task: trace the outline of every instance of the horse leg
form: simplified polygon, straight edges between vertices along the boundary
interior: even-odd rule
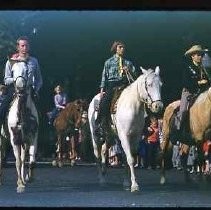
[[[27,181],[29,182],[33,181],[34,177],[34,168],[36,160],[35,159],[37,148],[37,141],[34,141],[36,142],[32,145],[30,145],[29,150],[29,163],[28,170],[26,178]]]
[[[58,137],[57,149],[56,153],[57,151],[57,157],[58,167],[62,167],[63,166],[62,153],[62,137],[60,134]]]
[[[106,156],[107,146],[105,142],[101,147],[101,172],[103,177],[105,177],[106,171],[106,160],[107,154]]]
[[[3,153],[2,155],[3,151],[3,147],[2,142],[3,144],[2,139],[2,138],[0,135],[0,185],[2,185],[2,178],[3,172],[2,174],[3,165],[2,167],[3,161]]]
[[[126,156],[123,150],[122,152],[122,161],[124,169],[123,185],[124,190],[128,191],[131,190],[129,178],[130,174],[130,169],[127,163]]]
[[[106,163],[105,153],[107,153],[103,151],[106,151],[106,146],[105,142],[102,146],[102,144],[96,144],[94,140],[93,143],[93,148],[97,166],[98,174],[99,183],[103,185],[105,182]]]
[[[21,169],[21,178],[24,185],[26,184],[25,179],[25,161],[26,149],[26,145],[24,144],[25,145],[21,145],[20,150],[21,150],[20,155],[21,167],[20,165]]]
[[[122,144],[122,147],[125,153],[127,161],[128,166],[129,166],[131,178],[131,192],[134,192],[139,191],[139,186],[136,180],[135,172],[134,167],[134,159],[131,153],[131,148],[130,146],[128,137],[124,137],[126,138],[121,140]]]
[[[167,157],[169,157],[170,152],[173,146],[169,140],[164,136],[163,142],[162,142],[161,146],[161,150],[160,154],[161,158],[161,173],[160,184],[163,185],[166,183],[166,173],[165,173],[167,162]]]
[[[18,178],[17,181],[17,193],[21,193],[24,192],[25,188],[25,185],[22,179],[21,174],[21,166],[22,168],[21,164],[22,166],[21,159],[21,149],[20,145],[16,145],[12,144],[13,148],[14,155],[16,160],[16,169]]]
[[[76,150],[76,145],[75,138],[76,137],[72,136],[71,141],[71,159],[75,159],[77,155]]]
[[[74,166],[75,162],[76,155],[75,146],[75,139],[74,134],[70,139],[70,158],[71,166]]]
[[[181,156],[181,164],[183,168],[184,176],[184,178],[186,182],[190,182],[191,181],[189,172],[187,166],[187,161],[190,147],[187,145],[182,145],[181,150],[181,154],[180,152]]]

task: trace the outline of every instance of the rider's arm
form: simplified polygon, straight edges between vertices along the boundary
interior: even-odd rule
[[[66,107],[62,105],[59,103],[59,96],[57,95],[55,95],[54,98],[55,107],[58,108],[64,109]]]
[[[4,81],[5,85],[9,85],[13,83],[13,77],[12,68],[10,63],[9,60],[6,62],[5,70]]]
[[[39,64],[36,58],[33,59],[35,59],[36,67],[34,78],[34,88],[36,92],[38,92],[42,86],[43,85],[43,81],[41,73]]]
[[[100,87],[100,98],[102,98],[103,94],[105,90],[104,91],[107,81],[107,77],[106,73],[107,65],[105,62],[104,68],[102,73],[102,77]]]

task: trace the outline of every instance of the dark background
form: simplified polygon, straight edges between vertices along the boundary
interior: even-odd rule
[[[110,49],[111,45],[114,40],[122,40],[126,45],[126,57],[133,62],[137,70],[141,65],[145,68],[154,68],[159,64],[161,71],[161,76],[164,83],[162,93],[164,103],[166,104],[180,97],[181,85],[181,77],[184,60],[184,52],[195,44],[200,44],[207,48],[210,48],[211,42],[211,11],[122,11],[74,10],[70,11],[60,10],[34,10],[30,11],[2,10],[0,13],[0,78],[2,83],[5,62],[8,55],[15,51],[15,40],[21,35],[27,35],[31,41],[31,54],[38,58],[40,65],[44,81],[44,85],[40,93],[40,109],[41,115],[44,119],[47,111],[51,109],[53,105],[53,90],[54,86],[60,83],[65,87],[70,99],[85,98],[90,101],[93,96],[99,91],[99,85],[103,68],[104,61],[111,56]]]

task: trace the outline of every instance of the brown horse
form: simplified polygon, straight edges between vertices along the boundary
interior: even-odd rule
[[[88,104],[86,100],[78,99],[76,100],[67,104],[65,108],[59,114],[55,119],[53,124],[56,132],[57,140],[56,147],[57,145],[56,154],[56,159],[52,163],[54,166],[57,165],[60,167],[64,166],[63,165],[63,159],[64,159],[63,155],[65,151],[65,144],[70,144],[67,146],[74,147],[74,144],[75,130],[80,128],[83,122],[82,117],[83,112],[88,110]],[[73,154],[69,155],[70,160],[73,159]]]
[[[183,143],[183,164],[185,175],[186,180],[189,180],[189,176],[186,169],[187,156],[189,151],[189,147],[191,144],[195,144],[200,154],[202,149],[202,145],[205,140],[205,135],[211,131],[211,87],[209,89],[200,94],[196,99],[192,106],[190,107],[188,120],[187,121],[189,125],[189,137],[180,139],[177,139]],[[166,182],[165,175],[165,164],[172,148],[171,137],[171,128],[172,124],[171,122],[176,110],[180,104],[180,101],[175,101],[167,106],[164,113],[163,118],[163,129],[162,127],[163,135],[163,140],[161,144],[161,151],[162,155],[161,162],[162,163],[161,170],[161,176],[160,183],[163,184]],[[189,140],[192,139],[192,142]]]

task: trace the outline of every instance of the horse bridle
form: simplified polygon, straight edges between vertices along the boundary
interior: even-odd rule
[[[19,76],[15,79],[14,84],[16,85],[14,85],[16,90],[19,91],[16,93],[21,94],[22,94],[25,89],[26,89],[27,81],[23,76]],[[20,78],[22,78],[23,82],[24,81],[22,85],[23,86],[18,86],[17,84],[17,80]]]
[[[157,102],[161,102],[161,100],[154,100],[154,102],[151,96],[148,91],[147,84],[147,77],[145,77],[145,88],[147,95],[147,99],[145,100],[144,101],[146,105],[147,103],[148,108],[151,108],[153,103]],[[148,102],[148,99],[149,98],[151,103]]]

